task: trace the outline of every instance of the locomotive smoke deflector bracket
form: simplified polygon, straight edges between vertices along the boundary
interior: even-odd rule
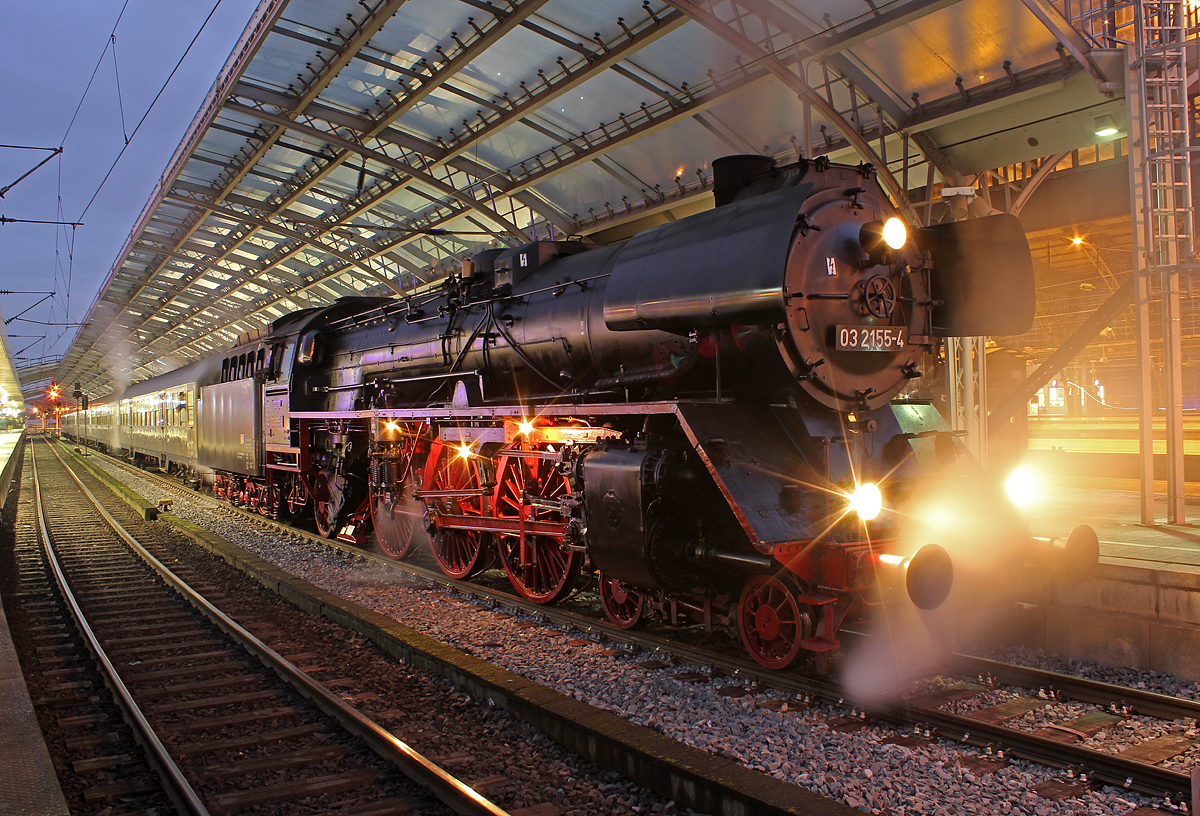
[[[941,337],[1024,334],[1032,325],[1035,308],[1034,266],[1025,233],[1018,219],[1009,213],[942,224],[920,229],[915,239],[919,247],[930,252],[932,264],[930,295],[933,301],[932,334]]]

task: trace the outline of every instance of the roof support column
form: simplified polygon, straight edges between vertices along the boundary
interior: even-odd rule
[[[1187,91],[1187,32],[1185,4],[1177,0],[1140,0],[1135,7],[1135,49],[1127,49],[1127,104],[1129,117],[1131,190],[1136,282],[1135,299],[1139,379],[1141,388],[1139,443],[1142,523],[1154,524],[1153,422],[1156,417],[1149,320],[1153,278],[1160,279],[1162,320],[1162,372],[1160,380],[1164,418],[1167,488],[1167,523],[1181,524],[1186,522],[1182,402],[1182,350],[1179,293],[1181,265],[1193,259],[1192,235],[1193,209],[1189,167],[1194,149],[1190,144],[1190,115]]]

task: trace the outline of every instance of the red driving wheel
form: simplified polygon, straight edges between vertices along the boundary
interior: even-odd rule
[[[499,538],[498,549],[503,566],[513,586],[522,596],[535,603],[548,604],[558,602],[573,590],[580,575],[583,562],[583,553],[568,549],[561,536],[533,535],[504,535]],[[527,496],[549,499],[555,499],[571,491],[567,478],[555,470],[553,459],[507,456],[502,459],[497,478],[495,506],[497,516],[542,521],[559,521],[562,515],[554,511],[536,507],[525,500]]]
[[[464,491],[467,495],[425,499],[435,514],[459,516],[482,516],[484,512],[484,497],[480,488],[479,465],[474,455],[461,456],[457,448],[435,444],[425,469],[424,491]],[[450,577],[461,579],[477,574],[490,567],[493,553],[490,536],[477,531],[440,527],[431,537],[431,549],[442,571]]]

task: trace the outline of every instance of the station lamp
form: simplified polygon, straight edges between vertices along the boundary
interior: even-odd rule
[[[1105,137],[1114,135],[1119,132],[1113,115],[1109,113],[1104,113],[1094,117],[1094,132],[1096,136]]]

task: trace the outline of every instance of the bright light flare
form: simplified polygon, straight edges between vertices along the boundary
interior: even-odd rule
[[[1040,480],[1035,472],[1026,467],[1019,467],[1011,473],[1005,483],[1005,490],[1012,501],[1019,507],[1027,507],[1033,504],[1040,491]]]
[[[850,498],[850,509],[858,514],[862,520],[868,521],[878,516],[882,509],[882,496],[878,487],[871,483],[864,483],[857,488],[855,492]]]
[[[457,446],[457,457],[468,461],[474,454],[470,443],[464,443]]]
[[[394,432],[398,430],[399,426],[395,421],[388,421],[385,425],[385,429],[390,432]]]
[[[523,419],[518,424],[518,431],[520,434],[528,436],[532,433],[534,426],[532,421]]]
[[[938,530],[945,530],[951,528],[957,519],[956,514],[951,506],[943,504],[934,504],[925,508],[919,513],[919,517],[928,527]]]
[[[889,217],[883,225],[882,236],[885,242],[891,249],[896,250],[901,248],[907,243],[907,230],[903,221],[897,217]]]

